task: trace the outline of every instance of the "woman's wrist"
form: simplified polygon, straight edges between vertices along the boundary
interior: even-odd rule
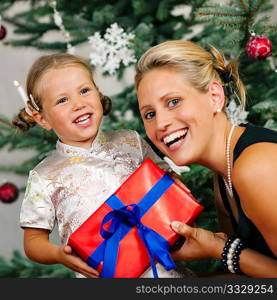
[[[236,237],[229,237],[227,240],[223,249],[221,263],[222,263],[225,270],[229,270],[231,273],[242,274],[244,274],[243,273],[240,268],[239,263],[239,259],[241,251],[245,248],[245,244],[242,242],[240,238]]]
[[[213,258],[221,260],[219,259],[223,258],[221,257],[223,250],[224,247],[227,240],[227,238],[219,237],[220,236],[215,236],[215,242],[212,248],[213,249],[212,256]]]

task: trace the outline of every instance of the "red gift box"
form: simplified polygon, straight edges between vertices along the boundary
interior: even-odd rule
[[[159,244],[159,242],[154,241],[155,235],[159,235],[170,247],[181,237],[173,231],[170,226],[171,222],[175,220],[189,224],[193,222],[201,212],[203,208],[191,194],[177,183],[161,169],[148,157],[135,172],[129,176],[129,178],[74,232],[69,237],[68,243],[82,259],[95,269],[102,270],[103,265],[109,268],[114,268],[114,271],[109,270],[109,276],[101,276],[104,277],[127,278],[137,278],[150,266],[149,251],[144,239],[139,232],[143,229],[154,231],[154,238],[150,237],[150,244]],[[138,221],[126,222],[122,221],[118,215],[118,210],[124,210],[124,214],[129,214],[132,210],[136,206],[137,215],[136,220],[139,219],[140,225],[135,224]],[[118,217],[114,224],[117,224],[120,228],[116,227],[113,238],[108,231],[112,227],[110,215]],[[110,249],[105,252],[108,242]],[[117,240],[118,245],[116,247],[113,240]],[[105,220],[105,225],[101,223]],[[106,231],[104,235],[102,231]]]

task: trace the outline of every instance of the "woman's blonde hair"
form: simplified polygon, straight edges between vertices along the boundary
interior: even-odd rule
[[[161,43],[147,50],[138,61],[136,65],[135,85],[137,89],[145,73],[154,68],[165,67],[169,67],[184,74],[184,76],[197,90],[204,92],[208,91],[208,86],[211,81],[217,81],[221,83],[224,88],[226,97],[225,104],[225,108],[232,93],[236,93],[240,100],[240,104],[243,109],[245,106],[246,98],[244,85],[240,79],[238,71],[238,62],[237,57],[228,63],[222,53],[214,47],[212,45],[210,52],[198,45],[189,41],[176,40]]]
[[[40,80],[47,70],[51,69],[55,69],[78,65],[87,70],[91,80],[96,87],[93,77],[93,71],[91,66],[82,58],[78,56],[65,53],[54,53],[56,54],[46,55],[40,56],[33,64],[30,69],[27,76],[26,85],[27,95],[31,94],[35,102],[38,107],[40,112],[43,110],[41,99]],[[14,117],[12,121],[13,125],[22,131],[25,131],[32,127],[33,127],[37,124],[32,117],[26,113],[25,108],[20,110],[17,116]],[[108,114],[111,108],[111,101],[108,97],[103,95],[99,91],[101,103],[103,107],[103,111],[104,115]],[[28,101],[28,106],[32,112],[34,110],[37,109],[33,106],[31,101]]]

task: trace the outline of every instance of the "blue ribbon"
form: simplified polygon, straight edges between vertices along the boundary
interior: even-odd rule
[[[142,224],[140,219],[150,208],[174,182],[171,177],[165,174],[151,189],[141,200],[138,204],[131,204],[126,206],[114,193],[106,202],[114,210],[105,215],[102,222],[100,233],[105,240],[97,248],[90,256],[87,261],[93,268],[97,268],[101,261],[103,261],[102,277],[106,278],[110,278],[114,277],[120,241],[124,238],[133,227],[136,226],[139,234],[147,250],[149,256],[154,278],[158,278],[155,262],[155,258],[161,263],[166,270],[177,268],[169,252],[170,243],[156,232],[148,227]],[[104,225],[111,220],[109,230],[104,230]]]

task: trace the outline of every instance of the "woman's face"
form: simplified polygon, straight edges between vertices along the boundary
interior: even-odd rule
[[[146,73],[140,82],[137,92],[140,111],[144,124],[147,135],[160,151],[173,160],[176,165],[187,165],[196,162],[201,162],[203,155],[209,154],[209,145],[213,132],[213,125],[212,121],[217,107],[213,98],[213,93],[209,88],[209,91],[204,93],[197,90],[187,81],[181,73],[169,68],[155,68]]]

